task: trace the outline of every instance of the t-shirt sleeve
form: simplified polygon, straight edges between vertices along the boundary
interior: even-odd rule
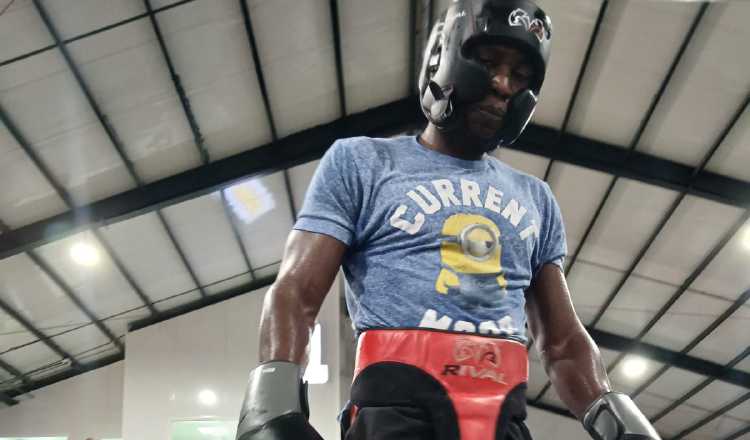
[[[567,253],[567,245],[565,229],[560,208],[550,188],[547,183],[543,183],[544,190],[542,194],[544,198],[543,204],[545,207],[542,222],[542,229],[540,232],[540,237],[538,257],[534,269],[534,275],[546,264],[554,264],[563,269],[564,267],[564,260]]]
[[[349,246],[355,241],[356,229],[362,191],[357,173],[357,168],[347,147],[345,140],[337,140],[324,155],[314,175],[305,197],[302,208],[293,229],[324,234],[333,237]]]

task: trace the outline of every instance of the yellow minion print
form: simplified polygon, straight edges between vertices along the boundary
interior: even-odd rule
[[[498,287],[503,290],[508,286],[502,271],[501,258],[500,229],[492,221],[481,215],[467,214],[456,214],[451,216],[445,221],[442,231],[443,237],[440,250],[441,258],[441,269],[435,285],[437,292],[448,295],[449,289],[455,289],[462,293],[479,294],[476,290],[487,283],[470,282],[462,288],[462,283],[475,278],[487,279],[487,275],[495,275],[496,286],[492,289],[496,292]]]

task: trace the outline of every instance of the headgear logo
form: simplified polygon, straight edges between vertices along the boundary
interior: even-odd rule
[[[542,19],[536,18],[532,20],[529,15],[525,10],[518,8],[511,12],[508,17],[508,22],[510,26],[518,27],[523,26],[528,31],[535,35],[540,42],[543,42],[547,37],[547,33],[545,23]]]

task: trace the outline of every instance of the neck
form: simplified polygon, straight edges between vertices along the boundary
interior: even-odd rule
[[[421,144],[425,147],[444,154],[461,159],[468,160],[479,160],[483,157],[484,152],[477,141],[464,135],[457,130],[447,132],[441,131],[431,123],[429,123],[418,139]]]

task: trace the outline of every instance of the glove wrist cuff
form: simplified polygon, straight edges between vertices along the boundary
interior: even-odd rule
[[[657,432],[645,416],[638,408],[628,395],[617,392],[608,392],[603,395],[592,404],[584,414],[582,422],[584,427],[595,440],[621,440],[630,439],[661,440]]]

